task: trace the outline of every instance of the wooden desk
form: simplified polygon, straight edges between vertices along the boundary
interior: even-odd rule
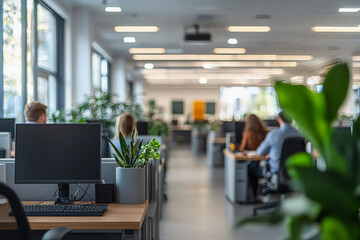
[[[217,144],[226,144],[226,137],[220,137],[218,138],[213,138],[209,139],[209,142]]]
[[[232,153],[226,149],[224,150],[225,168],[225,196],[232,202],[241,202],[243,203],[248,201],[248,173],[247,169],[248,165],[251,161],[258,161],[265,160],[267,156],[248,156],[240,152],[236,153]]]
[[[257,155],[249,156],[241,152],[234,153],[229,151],[230,150],[224,149],[224,155],[225,155],[233,159],[233,160],[240,161],[258,161],[265,160],[268,158],[265,156],[259,156]]]
[[[44,216],[28,217],[31,230],[45,230],[57,227],[67,227],[73,230],[134,230],[134,239],[140,239],[140,232],[145,218],[149,203],[145,202],[144,204],[136,204],[132,205],[128,204],[119,204],[115,203],[109,204],[107,210],[103,216],[72,216],[66,217],[50,216],[52,217]],[[10,209],[9,204],[0,204],[0,230],[13,230],[17,229],[15,218],[8,216]],[[35,204],[39,202],[31,202],[27,201],[22,204]],[[48,204],[52,204],[52,202],[48,202]],[[1,240],[1,233],[0,238]]]

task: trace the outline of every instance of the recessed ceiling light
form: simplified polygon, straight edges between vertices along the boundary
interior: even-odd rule
[[[339,12],[343,12],[352,13],[360,11],[360,8],[339,8]]]
[[[147,69],[153,69],[154,68],[154,64],[150,63],[146,63],[145,65],[144,63],[144,68]]]
[[[211,69],[212,68],[212,64],[208,63],[204,63],[203,66],[204,69]]]
[[[121,8],[119,7],[105,7],[105,11],[108,12],[121,12]]]
[[[229,26],[228,29],[228,31],[233,32],[269,32],[271,30],[269,26]]]
[[[129,51],[129,53],[134,54],[148,54],[146,53],[155,54],[162,54],[166,52],[165,48],[130,48]]]
[[[117,32],[155,32],[159,31],[159,28],[156,26],[115,26],[114,29]]]
[[[327,26],[323,27],[312,27],[312,31],[317,32],[360,32],[360,27],[338,27],[330,26]]]
[[[246,51],[246,49],[242,48],[214,48],[213,51],[214,53],[219,54],[244,54]]]
[[[135,37],[124,37],[123,40],[125,43],[135,43],[136,41]]]
[[[233,45],[237,44],[238,43],[237,39],[233,38],[229,38],[228,40],[228,44]]]
[[[207,82],[207,78],[199,78],[199,83],[202,84],[206,84]]]

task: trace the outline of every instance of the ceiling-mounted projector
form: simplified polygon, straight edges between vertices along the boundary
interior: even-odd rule
[[[187,43],[196,44],[205,44],[210,42],[211,40],[211,34],[206,32],[200,33],[199,29],[199,25],[196,24],[189,26],[192,27],[196,30],[195,31],[194,33],[189,33],[188,30],[187,32],[188,28],[187,26],[186,31],[184,38],[184,39]]]

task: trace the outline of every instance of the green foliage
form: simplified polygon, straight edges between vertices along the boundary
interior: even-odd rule
[[[163,135],[168,136],[170,132],[170,130],[169,126],[165,121],[161,120],[155,120],[150,123],[149,131],[150,135],[158,136],[162,136]]]
[[[208,129],[211,131],[218,131],[219,129],[222,125],[221,121],[211,121],[213,122],[209,122],[208,125]]]
[[[161,146],[160,143],[153,139],[148,143],[146,145],[142,145],[142,141],[137,141],[137,136],[135,128],[134,128],[130,136],[130,143],[128,146],[125,139],[121,132],[119,132],[120,149],[119,150],[109,138],[108,140],[112,147],[114,151],[113,155],[120,167],[125,168],[136,168],[143,167],[145,163],[146,163],[152,158],[159,159],[159,155],[158,150]]]
[[[124,102],[119,102],[114,94],[103,93],[99,96],[86,96],[85,101],[78,105],[74,107],[71,111],[67,112],[63,110],[53,112],[51,116],[54,123],[63,123],[67,122],[74,123],[85,123],[90,120],[98,120],[103,122],[105,127],[109,129],[115,124],[115,120],[118,115],[122,113],[128,112],[133,114],[136,119],[142,119],[142,110],[140,104],[136,103],[134,99]]]
[[[148,163],[151,158],[159,159],[160,157],[160,155],[158,151],[161,146],[159,142],[154,138],[147,144],[142,146],[141,148],[142,152],[140,156],[140,161],[143,163]]]
[[[279,82],[274,85],[278,95],[280,105],[297,123],[304,136],[309,140],[318,151],[326,163],[326,171],[320,171],[314,167],[308,154],[303,153],[294,155],[287,160],[286,166],[294,186],[303,196],[285,200],[278,210],[266,217],[275,216],[279,219],[287,219],[289,235],[289,239],[301,239],[301,234],[305,226],[309,224],[320,226],[319,238],[326,240],[340,239],[345,240],[357,240],[360,236],[359,210],[360,204],[360,117],[354,122],[353,135],[333,128],[331,123],[336,119],[339,108],[345,99],[349,85],[349,71],[346,64],[339,64],[332,68],[325,79],[323,91],[319,94],[312,92],[303,86],[296,86]],[[317,211],[310,212],[304,211],[300,214],[295,215],[291,213],[305,201],[309,203],[308,209],[317,209]],[[288,203],[295,199],[299,200],[298,204],[290,208],[284,208]],[[249,218],[245,222],[256,222],[256,218]]]

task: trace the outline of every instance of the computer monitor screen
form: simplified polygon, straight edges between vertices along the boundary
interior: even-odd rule
[[[276,119],[265,119],[267,120],[263,120],[263,121],[265,125],[265,126],[272,127],[279,127],[279,124]]]
[[[183,101],[172,101],[172,114],[184,114],[184,106]]]
[[[148,135],[148,122],[142,121],[140,121],[136,123],[136,127],[137,129],[138,135]]]
[[[0,158],[10,158],[11,145],[11,141],[10,134],[9,132],[0,132]]]
[[[55,183],[63,184],[74,183],[93,183],[100,182],[101,176],[101,160],[100,156],[101,138],[101,124],[16,124],[16,143],[15,154],[16,158],[15,165],[15,183],[42,183],[46,184]]]
[[[235,125],[234,121],[224,121],[223,124],[223,131],[224,133],[231,132],[235,132]]]
[[[215,114],[215,102],[206,102],[206,114],[211,114],[211,115]]]
[[[0,118],[0,132],[10,132],[11,134],[11,139],[14,140],[15,135],[15,118]]]
[[[236,143],[239,143],[240,144],[242,140],[242,137],[245,125],[245,122],[237,121],[239,122],[234,122],[235,126],[235,139]]]

